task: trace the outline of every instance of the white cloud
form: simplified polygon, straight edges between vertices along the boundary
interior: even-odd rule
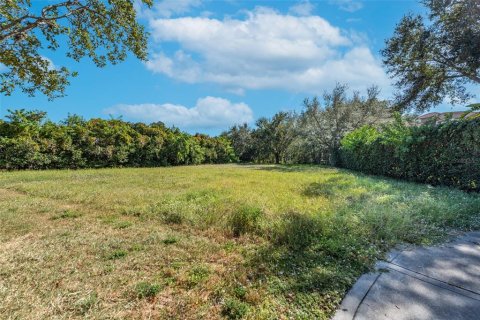
[[[307,0],[304,0],[293,6],[289,8],[289,12],[295,15],[302,16],[310,16],[315,8],[315,6]]]
[[[330,0],[330,3],[336,5],[342,10],[350,12],[354,12],[359,10],[363,8],[363,4],[361,1],[357,0]]]
[[[47,62],[48,66],[48,70],[58,70],[58,67],[54,64],[52,60],[47,57],[43,56],[41,58],[45,61]]]
[[[319,16],[302,16],[284,15],[267,8],[258,8],[253,11],[248,11],[245,19],[226,18],[222,20],[203,17],[185,17],[173,19],[151,19],[150,24],[151,33],[155,42],[164,44],[169,41],[178,44],[179,48],[175,53],[155,52],[146,64],[147,68],[153,71],[187,83],[216,83],[230,90],[251,89],[279,88],[295,92],[318,93],[333,86],[337,82],[349,83],[352,89],[362,89],[374,82],[381,86],[388,86],[389,81],[379,61],[365,44],[359,43],[359,37],[341,30]]]
[[[195,106],[190,108],[185,106],[172,104],[168,103],[164,104],[121,104],[104,110],[105,114],[117,115],[121,115],[134,120],[150,122],[161,121],[170,126],[176,126],[181,128],[210,129],[219,129],[226,128],[235,124],[253,121],[253,112],[247,104],[243,103],[233,103],[226,99],[208,96],[203,98],[198,99]]]

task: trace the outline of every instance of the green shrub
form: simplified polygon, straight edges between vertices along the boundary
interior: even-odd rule
[[[430,124],[414,127],[409,127],[399,121],[379,129],[367,126],[356,130],[346,135],[342,140],[340,153],[343,167],[371,174],[375,174],[435,185],[446,185],[469,191],[480,191],[480,118],[465,120],[455,120],[436,125]]]
[[[85,120],[79,116],[73,115],[58,124],[45,119],[47,113],[38,111],[29,111],[23,110],[10,111],[6,117],[7,121],[0,120],[0,169],[15,170],[23,169],[82,168],[88,167],[93,168],[127,166],[133,167],[144,166],[161,166],[212,163],[226,163],[236,161],[236,157],[230,141],[224,137],[210,137],[206,135],[191,135],[174,128],[167,128],[161,123],[155,123],[148,125],[141,123],[134,124],[117,119],[106,120],[102,119]]]
[[[233,320],[238,319],[242,319],[247,313],[249,308],[247,304],[238,300],[239,299],[232,299],[227,299],[224,304],[222,310],[222,315],[228,319],[232,319]]]
[[[234,211],[230,217],[229,222],[229,226],[234,236],[237,237],[248,232],[252,232],[256,230],[258,226],[258,221],[260,217],[261,217],[263,213],[261,209],[255,207],[247,206],[241,206],[238,210]]]

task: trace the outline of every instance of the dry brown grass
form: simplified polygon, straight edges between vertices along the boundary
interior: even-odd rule
[[[480,207],[480,197],[445,188],[434,189],[423,186],[357,175],[339,170],[316,167],[199,166],[191,167],[147,169],[108,169],[96,170],[0,173],[0,319],[221,319],[227,305],[251,319],[325,318],[330,315],[347,289],[364,270],[389,246],[402,241],[420,243],[446,234],[450,227],[461,229],[479,226],[479,220],[472,210]],[[232,214],[250,208],[259,209],[263,215],[256,221],[248,221],[248,233],[235,238],[228,223]],[[304,217],[290,222],[302,224],[285,225],[285,217]],[[302,215],[284,215],[293,211]]]

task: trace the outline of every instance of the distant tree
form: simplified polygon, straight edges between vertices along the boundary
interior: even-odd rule
[[[253,134],[259,157],[268,160],[272,156],[275,163],[278,164],[284,161],[285,153],[295,137],[294,132],[294,118],[291,113],[283,112],[279,112],[270,119],[264,117],[257,120],[256,124],[257,128],[254,130]]]
[[[475,103],[467,106],[470,110],[466,111],[464,115],[464,117],[468,117],[469,119],[476,118],[480,118],[480,112],[477,111],[480,111],[480,103]],[[472,113],[475,112],[477,113]]]
[[[415,109],[419,111],[424,111],[448,98],[454,103],[463,103],[472,97],[466,90],[465,84],[480,84],[480,2],[476,0],[423,0],[422,3],[429,9],[429,20],[427,23],[421,15],[406,15],[396,27],[393,37],[386,42],[386,48],[382,50],[385,64],[389,73],[396,82],[396,86],[399,92],[396,96],[396,108],[400,110]]]
[[[8,110],[8,114],[5,116],[9,121],[0,132],[0,136],[33,136],[37,137],[40,131],[41,126],[46,117],[46,113],[41,111],[35,110],[28,111],[24,109],[20,109],[18,110]]]
[[[221,135],[225,137],[230,140],[235,153],[240,161],[245,162],[250,162],[254,160],[255,151],[254,148],[254,143],[252,135],[252,129],[245,123],[241,125],[236,125],[232,127]]]
[[[115,64],[126,59],[129,50],[139,59],[146,60],[147,37],[143,26],[136,22],[136,12],[134,8],[134,0],[80,0],[52,1],[42,7],[30,0],[1,0],[0,5],[0,69],[7,69],[0,72],[0,93],[10,95],[16,87],[33,97],[38,90],[51,99],[63,95],[66,87],[69,83],[68,77],[77,75],[64,67],[56,66],[40,52],[47,50],[57,50],[61,44],[66,50],[66,55],[76,61],[88,55],[99,68],[105,66],[108,62]],[[152,0],[139,0],[150,7]]]
[[[304,110],[301,116],[301,135],[307,141],[316,141],[319,148],[330,165],[337,165],[338,161],[338,152],[340,145],[340,141],[345,134],[367,124],[371,125],[378,124],[390,121],[392,117],[388,102],[379,99],[379,89],[375,86],[370,87],[367,91],[367,97],[362,97],[359,92],[354,92],[352,97],[347,96],[348,87],[345,85],[337,84],[335,88],[330,92],[326,92],[323,97],[324,105],[322,106],[320,101],[316,96],[312,99],[305,99],[304,104]]]

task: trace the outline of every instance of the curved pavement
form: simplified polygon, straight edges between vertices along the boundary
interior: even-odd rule
[[[363,275],[345,297],[333,320],[373,320],[380,319],[403,320],[409,319],[422,320],[432,319],[439,320],[480,320],[480,232],[467,233],[453,241],[440,246],[424,247],[419,247],[398,252],[392,252],[388,260],[377,263],[376,272]]]

